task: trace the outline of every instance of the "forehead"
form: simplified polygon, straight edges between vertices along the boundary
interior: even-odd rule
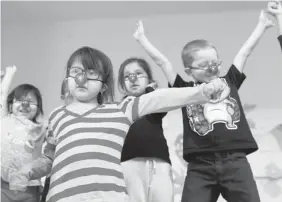
[[[139,67],[138,63],[134,62],[135,63],[131,63],[127,65],[126,66],[124,70],[124,73],[133,73],[139,71],[145,72],[144,71],[144,70],[140,65]]]
[[[72,68],[79,68],[84,69],[84,67],[80,59],[75,59],[72,64],[71,67]]]
[[[216,50],[213,48],[206,48],[208,49],[203,49],[196,52],[195,51],[194,57],[194,61],[201,62],[216,60],[218,59],[218,55]]]

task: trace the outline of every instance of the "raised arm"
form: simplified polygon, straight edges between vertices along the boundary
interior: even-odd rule
[[[188,105],[195,104],[202,104],[206,103],[212,99],[210,98],[217,98],[221,96],[225,90],[229,90],[227,84],[221,79],[216,79],[207,84],[202,84],[196,87],[171,88],[169,89],[160,89],[150,93],[140,96],[138,106],[138,116],[140,117],[149,114],[153,113],[166,112]]]
[[[7,115],[8,114],[8,110],[7,101],[8,96],[12,81],[17,70],[16,66],[10,66],[6,67],[6,72],[1,72],[1,115],[2,117]],[[3,76],[3,80],[2,78]]]
[[[260,39],[263,35],[266,29],[273,26],[273,23],[267,18],[266,13],[265,11],[261,11],[259,18],[259,21],[257,25],[251,35],[243,45],[235,57],[233,63],[240,72],[242,73],[245,66],[245,64],[248,58],[258,43]]]
[[[273,15],[276,19],[277,20],[278,30],[279,40],[281,48],[282,50],[282,6],[281,2],[276,0],[277,1],[272,1],[268,3],[268,12]]]
[[[152,45],[152,44],[147,38],[144,33],[144,30],[142,21],[138,21],[137,23],[137,27],[135,32],[133,35],[136,40],[144,49],[148,54],[155,62],[158,66],[160,66],[166,77],[171,86],[173,86],[177,74],[174,70],[171,63],[167,58],[167,57],[162,54],[157,48]]]
[[[47,145],[45,146],[43,155],[29,164],[26,165],[13,175],[11,176],[10,183],[9,182],[11,191],[12,190],[21,191],[25,191],[28,181],[42,178],[42,177],[46,176],[50,173],[55,153],[55,146],[54,141],[51,140],[47,141]]]

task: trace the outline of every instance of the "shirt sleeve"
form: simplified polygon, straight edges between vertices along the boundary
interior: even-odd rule
[[[236,65],[232,64],[228,71],[228,72],[225,77],[225,79],[226,79],[228,83],[235,85],[237,89],[239,89],[246,78],[246,75],[245,74],[240,72],[235,66]]]
[[[10,187],[26,186],[25,185],[26,183],[31,180],[39,179],[49,174],[51,170],[55,152],[56,145],[55,147],[55,141],[52,130],[48,127],[47,137],[46,139],[47,143],[44,149],[43,155],[38,158],[30,163],[22,167],[16,174],[11,177],[10,182]]]
[[[279,43],[282,50],[282,36],[281,34],[278,38]]]
[[[184,81],[180,75],[178,73],[175,80],[175,81],[172,87],[169,83],[168,85],[170,88],[173,87],[179,88],[180,87],[192,87],[194,86],[194,82],[190,82]]]
[[[138,97],[129,96],[124,99],[118,104],[118,108],[121,109],[121,110],[129,120],[130,122],[131,123],[132,123],[138,119],[139,119],[139,113],[138,109],[139,101],[139,97]]]
[[[166,117],[167,112],[162,112],[164,113],[155,113],[147,115],[149,119],[160,120],[164,118],[165,115]],[[156,89],[150,86],[147,87],[145,92],[148,93],[155,91]]]

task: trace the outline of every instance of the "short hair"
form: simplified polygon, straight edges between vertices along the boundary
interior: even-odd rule
[[[212,48],[216,50],[215,46],[214,46],[209,42],[206,40],[202,39],[199,39],[188,42],[184,47],[183,47],[181,55],[183,64],[185,68],[187,68],[192,65],[193,62],[195,58],[193,57],[195,56],[194,53],[200,50],[206,49],[208,48]]]

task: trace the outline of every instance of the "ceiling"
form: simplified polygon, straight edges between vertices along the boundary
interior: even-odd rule
[[[266,2],[242,1],[218,1],[214,2],[210,1],[202,1],[198,2],[194,1],[180,1],[176,2],[170,1],[120,1],[122,2],[114,1],[86,1],[82,2],[76,1],[18,1],[1,1],[1,21],[4,22],[40,22],[44,21],[49,22],[58,21],[81,20],[100,18],[125,18],[164,14],[183,14],[188,13],[211,12],[219,12],[237,10],[256,10],[264,8],[266,6]]]

